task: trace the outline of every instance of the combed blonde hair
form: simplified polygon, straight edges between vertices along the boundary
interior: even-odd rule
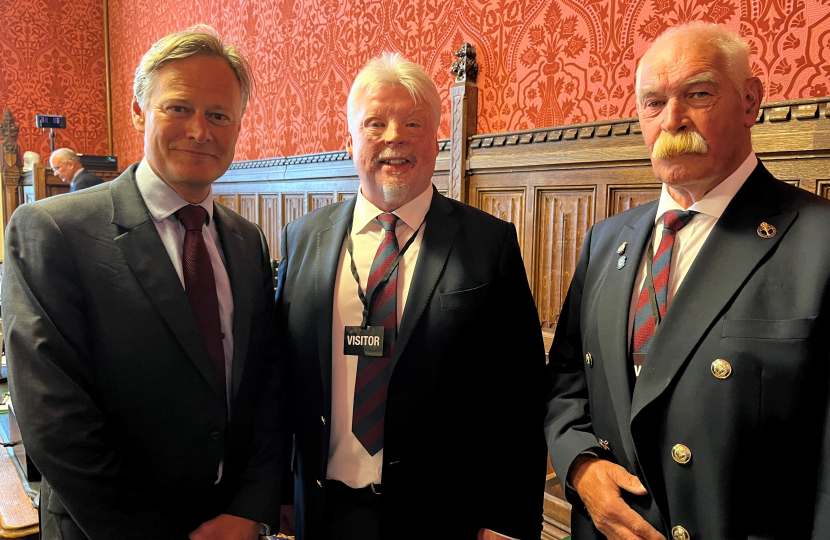
[[[371,59],[356,77],[350,91],[347,106],[347,113],[349,128],[351,129],[354,121],[357,120],[355,106],[356,98],[359,92],[371,93],[375,89],[383,85],[400,85],[406,88],[416,103],[426,103],[433,112],[436,127],[440,124],[441,108],[441,100],[434,82],[421,66],[407,60],[398,53],[383,52],[381,56]]]
[[[133,88],[134,94],[140,106],[144,109],[149,96],[155,87],[158,71],[170,62],[197,56],[215,57],[225,61],[239,80],[242,99],[242,114],[244,115],[249,98],[253,94],[255,83],[251,66],[235,45],[224,43],[215,30],[209,26],[200,24],[166,36],[155,42],[141,60],[136,69]]]
[[[745,88],[747,80],[752,78],[750,63],[750,51],[749,44],[738,35],[722,27],[715,24],[697,21],[682,24],[668,29],[653,42],[646,53],[667,43],[673,41],[690,44],[708,43],[714,46],[723,56],[726,67],[726,72],[736,91],[740,92]],[[635,90],[639,93],[641,77],[642,58],[636,70],[636,81]]]

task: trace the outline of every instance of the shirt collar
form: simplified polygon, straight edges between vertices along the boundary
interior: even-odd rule
[[[655,219],[655,224],[668,210],[695,211],[719,219],[725,209],[756,167],[758,162],[756,154],[752,150],[745,160],[733,173],[707,193],[687,209],[683,209],[670,195],[665,184],[663,185]]]
[[[145,156],[139,164],[136,170],[135,175],[138,188],[153,219],[159,223],[166,219],[180,209],[190,203],[184,199],[172,188],[166,183],[153,171]],[[208,212],[208,224],[212,219],[213,209],[212,188],[207,197],[198,204]]]
[[[71,178],[70,184],[74,184],[74,183],[78,176],[83,170],[84,172],[84,167],[80,167],[82,168],[77,169],[73,175],[72,180]]]
[[[421,194],[401,207],[391,212],[395,215],[413,230],[417,230],[423,222],[431,204],[433,192],[433,187],[431,183]],[[376,217],[384,212],[366,199],[361,190],[358,194],[353,217],[353,230],[357,233],[363,232],[367,225],[371,223]]]

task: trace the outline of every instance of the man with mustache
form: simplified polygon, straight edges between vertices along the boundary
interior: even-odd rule
[[[250,66],[233,46],[223,43],[209,27],[197,27],[161,38],[143,57],[136,71],[132,116],[136,129],[143,134],[145,157],[112,182],[17,208],[7,228],[2,312],[12,395],[27,451],[44,476],[40,502],[42,539],[93,540],[131,539],[256,540],[266,524],[277,523],[284,443],[278,369],[273,319],[274,293],[268,248],[260,228],[213,200],[211,186],[230,166],[253,81]]]
[[[397,540],[432,536],[451,539],[500,538],[538,539],[540,535],[545,456],[541,424],[544,351],[539,323],[513,225],[437,193],[432,181],[438,149],[437,134],[442,105],[435,84],[421,68],[393,53],[370,61],[354,81],[348,100],[348,148],[360,180],[360,192],[353,199],[323,207],[287,225],[283,233],[277,306],[278,329],[290,365],[294,406],[294,504],[297,537],[302,540]]]
[[[762,82],[750,72],[749,45],[736,35],[714,25],[695,23],[672,28],[656,40],[639,62],[636,84],[638,115],[655,174],[664,184],[660,199],[598,223],[587,233],[549,354],[550,387],[545,429],[552,462],[573,505],[573,539],[751,539],[830,538],[830,451],[827,318],[830,306],[830,203],[774,178],[753,153],[751,135],[763,94]],[[784,489],[769,491],[769,471],[774,471]]]

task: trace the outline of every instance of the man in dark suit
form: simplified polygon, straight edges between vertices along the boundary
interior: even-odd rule
[[[405,539],[432,535],[442,538],[539,538],[545,465],[540,378],[545,360],[540,328],[513,225],[438,194],[431,182],[436,159],[440,100],[435,85],[420,67],[391,54],[372,60],[356,79],[349,96],[349,148],[361,181],[360,193],[353,199],[321,208],[289,224],[283,233],[277,308],[278,325],[290,366],[294,399],[294,498],[299,539]]]
[[[250,68],[237,52],[204,27],[165,36],[143,57],[136,78],[132,120],[145,139],[145,158],[109,184],[19,207],[8,226],[2,298],[11,389],[26,447],[46,481],[40,497],[44,537],[77,540],[146,539],[256,539],[264,525],[277,522],[283,446],[273,314],[274,299],[267,244],[259,228],[212,200],[211,185],[230,165],[251,85]]]
[[[546,431],[551,458],[573,505],[573,539],[753,539],[830,538],[830,431],[828,427],[828,304],[830,287],[830,203],[775,179],[752,153],[751,134],[763,93],[761,82],[750,73],[748,45],[741,38],[719,27],[700,23],[676,27],[657,39],[639,63],[636,87],[640,122],[656,176],[664,183],[661,199],[600,222],[586,236],[550,352],[551,383]],[[770,482],[771,465],[780,482]]]
[[[63,182],[70,184],[70,192],[73,192],[103,183],[101,178],[83,167],[77,154],[69,148],[61,148],[53,152],[50,158],[50,164],[55,175],[59,177]]]

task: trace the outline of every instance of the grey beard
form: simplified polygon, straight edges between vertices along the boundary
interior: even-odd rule
[[[382,187],[384,199],[387,203],[394,204],[403,201],[408,193],[410,187],[406,182],[398,181],[391,183],[384,183]]]

